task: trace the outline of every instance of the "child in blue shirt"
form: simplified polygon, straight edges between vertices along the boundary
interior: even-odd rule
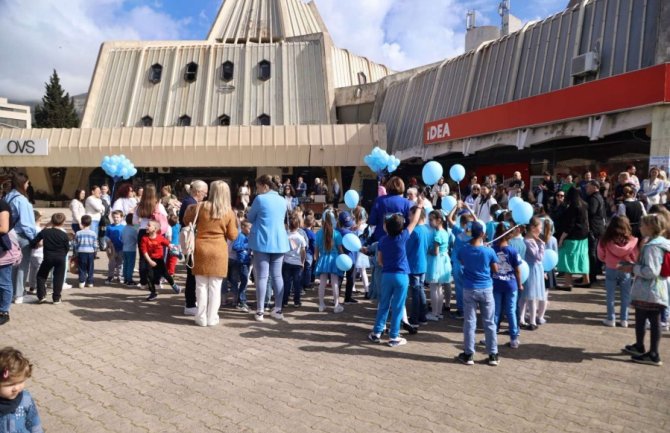
[[[31,395],[25,388],[25,383],[32,373],[32,366],[19,350],[9,347],[0,350],[0,432],[35,433],[44,433],[36,405]]]
[[[120,277],[123,261],[123,247],[122,234],[125,224],[123,218],[123,212],[119,210],[116,210],[111,213],[112,219],[112,223],[106,227],[105,233],[108,259],[108,277],[105,283],[120,282]]]
[[[416,327],[427,324],[426,315],[426,298],[424,288],[424,282],[427,269],[427,256],[429,247],[432,241],[432,236],[431,229],[425,223],[425,211],[420,209],[419,222],[411,234],[407,244],[407,255],[410,271],[409,278],[410,282],[409,286],[411,291],[411,308],[409,321],[411,326]],[[418,209],[415,205],[410,212],[413,214]]]
[[[499,262],[499,271],[493,274],[493,293],[495,304],[495,319],[496,329],[499,330],[504,312],[509,324],[510,340],[510,347],[515,349],[519,347],[519,327],[517,317],[517,312],[518,292],[523,289],[521,282],[521,272],[520,267],[522,260],[517,251],[509,245],[509,240],[513,234],[512,232],[506,233],[509,229],[508,223],[500,223],[494,235],[495,238],[500,238],[495,243],[493,248],[497,255]]]
[[[490,366],[498,366],[498,357],[496,327],[494,319],[494,304],[492,272],[497,274],[499,260],[494,250],[484,245],[483,241],[485,236],[484,227],[477,221],[469,223],[472,238],[469,244],[462,247],[457,255],[462,266],[463,272],[462,280],[463,284],[464,330],[464,352],[458,355],[456,359],[467,365],[474,365],[473,357],[475,350],[475,334],[477,319],[476,311],[479,307],[482,317],[483,327],[485,332],[486,348],[489,355],[488,362]]]
[[[123,284],[130,286],[135,286],[138,284],[133,279],[133,275],[136,259],[138,231],[136,227],[133,224],[133,213],[129,213],[126,217],[126,224],[123,229],[121,234],[122,238],[123,264]]]
[[[445,231],[443,215],[441,211],[432,211],[429,217],[430,225],[433,230],[431,239],[428,250],[426,280],[430,285],[430,292],[432,312],[425,316],[428,321],[436,321],[443,318],[442,311],[445,298],[443,289],[443,285],[446,285],[447,292],[446,302],[447,308],[449,308],[451,297],[451,291],[450,284],[452,277],[452,270],[451,261],[449,257],[449,247],[451,243],[451,233],[448,228]]]
[[[98,234],[90,228],[92,223],[91,215],[83,215],[81,218],[81,230],[76,233],[73,244],[75,253],[77,254],[79,269],[79,288],[89,287],[93,287],[94,277],[94,259],[98,246]]]
[[[342,253],[342,238],[339,232],[334,228],[336,224],[336,218],[332,210],[327,210],[323,215],[322,229],[316,235],[316,244],[314,259],[316,266],[315,272],[319,279],[319,312],[324,312],[326,308],[325,301],[325,290],[327,282],[330,280],[333,294],[334,306],[333,310],[336,314],[344,311],[344,307],[339,303],[339,280],[342,273],[337,266],[337,256]]]
[[[356,253],[348,250],[344,246],[342,247],[343,253],[348,255],[352,261],[352,267],[345,272],[346,281],[345,292],[345,297],[344,304],[357,304],[358,302],[353,296],[354,279],[355,273]],[[346,235],[353,233],[352,229],[354,225],[354,220],[351,214],[347,211],[343,211],[338,216],[338,221],[337,230],[342,238],[343,240]],[[342,282],[340,279],[340,286]]]
[[[374,328],[367,338],[371,341],[377,343],[381,342],[380,336],[385,326],[390,309],[391,314],[389,346],[396,347],[408,343],[399,334],[408,289],[410,268],[407,257],[406,246],[411,234],[417,225],[421,216],[422,207],[420,206],[413,212],[411,221],[405,230],[403,229],[405,221],[402,214],[396,213],[386,216],[384,222],[384,230],[387,234],[379,240],[377,259],[378,263],[382,268],[382,280],[380,298]]]
[[[249,270],[251,263],[251,251],[249,247],[248,237],[251,229],[251,223],[245,220],[240,223],[240,230],[237,238],[232,245],[232,249],[235,254],[235,259],[229,260],[229,280],[231,284],[231,290],[237,294],[237,309],[244,312],[249,312],[249,308],[247,304],[247,300],[246,291],[248,282]]]
[[[167,273],[173,277],[176,272],[176,266],[179,259],[183,257],[179,240],[179,234],[181,230],[181,226],[179,223],[178,215],[173,214],[168,217],[168,224],[170,227],[171,232],[170,245],[168,249],[166,264]]]
[[[474,216],[470,213],[468,213],[467,208],[463,203],[459,201],[458,205],[453,208],[447,219],[452,227],[452,233],[454,237],[454,242],[451,253],[452,274],[456,295],[457,312],[455,318],[459,320],[463,320],[463,285],[462,278],[463,272],[461,264],[458,258],[458,255],[461,248],[470,242],[471,236],[467,229],[469,223],[475,220]],[[464,213],[458,218],[459,224],[456,223],[456,215],[461,209],[465,209]]]

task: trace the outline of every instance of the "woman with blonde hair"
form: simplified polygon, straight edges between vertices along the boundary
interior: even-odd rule
[[[193,222],[197,228],[195,242],[193,274],[195,274],[197,307],[195,322],[198,326],[216,326],[219,322],[218,312],[221,302],[221,289],[222,283],[228,272],[228,253],[227,240],[234,241],[238,235],[237,221],[236,216],[232,209],[230,189],[228,184],[220,179],[210,184],[208,200],[199,204],[191,205],[187,208],[183,221],[187,225]]]

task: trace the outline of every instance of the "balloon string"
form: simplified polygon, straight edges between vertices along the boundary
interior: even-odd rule
[[[491,245],[516,229],[522,225],[516,225],[502,234],[502,235],[494,239],[487,243],[485,244],[487,245]]]

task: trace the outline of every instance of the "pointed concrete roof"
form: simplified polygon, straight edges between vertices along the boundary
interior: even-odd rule
[[[224,0],[208,36],[208,41],[213,42],[238,43],[255,42],[276,42],[288,38],[318,33],[328,33],[313,1],[306,4],[303,0]]]

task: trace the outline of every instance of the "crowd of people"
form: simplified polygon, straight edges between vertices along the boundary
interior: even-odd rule
[[[186,196],[178,198],[167,185],[159,190],[151,183],[135,190],[129,183],[118,186],[112,199],[108,185],[77,191],[71,203],[71,232],[65,228],[66,215],[56,212],[45,227],[26,197],[27,176],[15,173],[11,190],[0,202],[0,231],[4,253],[0,253],[0,324],[8,322],[11,303],[22,304],[26,292],[36,296],[38,303],[46,303],[49,282],[54,305],[61,303],[67,272],[76,270],[79,288],[93,287],[96,255],[106,252],[108,261],[106,284],[122,284],[147,290],[144,301],[155,301],[163,287],[179,295],[183,289],[174,279],[185,270],[184,314],[194,316],[197,326],[217,326],[220,307],[229,303],[239,310],[253,313],[256,321],[263,321],[268,313],[274,320],[283,320],[291,299],[293,308],[301,308],[304,291],[316,286],[317,311],[341,313],[348,304],[357,304],[355,285],[360,280],[364,299],[378,301],[378,313],[369,340],[379,343],[386,329],[391,347],[407,344],[399,330],[414,334],[422,327],[449,317],[463,321],[465,351],[457,358],[466,364],[473,364],[477,310],[481,313],[489,364],[499,363],[497,338],[502,320],[508,320],[509,347],[519,349],[521,330],[534,331],[547,322],[548,289],[567,290],[591,286],[604,271],[607,296],[605,326],[629,327],[629,304],[635,305],[636,343],[625,348],[637,361],[659,365],[658,345],[662,329],[668,326],[667,276],[670,272],[670,243],[666,237],[670,229],[670,217],[659,182],[660,171],[652,167],[650,178],[641,183],[630,169],[618,176],[620,183],[611,187],[604,172],[597,181],[587,173],[579,184],[568,176],[556,184],[548,172],[534,191],[527,189],[519,172],[502,184],[489,175],[480,183],[475,175],[462,189],[441,179],[434,187],[420,186],[413,177],[407,189],[401,177],[380,180],[379,195],[368,213],[361,205],[341,211],[339,185],[332,202],[319,218],[294,199],[324,192],[320,179],[310,191],[300,177],[295,185],[267,175],[259,177],[252,189],[246,181],[238,190],[238,206],[232,205],[230,186],[223,181],[189,183]],[[535,214],[526,225],[517,224],[508,206],[515,196],[534,204]],[[559,256],[556,270],[543,269],[544,255],[550,249]],[[361,241],[361,250],[348,250],[344,238],[352,234]],[[251,310],[246,288],[252,278],[255,284],[255,310]],[[647,352],[643,343],[645,325],[651,329],[651,344]],[[194,251],[185,256],[183,249],[190,233]],[[618,319],[614,308],[617,288],[621,299]],[[332,305],[326,301],[326,288],[332,291]],[[350,260],[344,270],[342,254]]]

